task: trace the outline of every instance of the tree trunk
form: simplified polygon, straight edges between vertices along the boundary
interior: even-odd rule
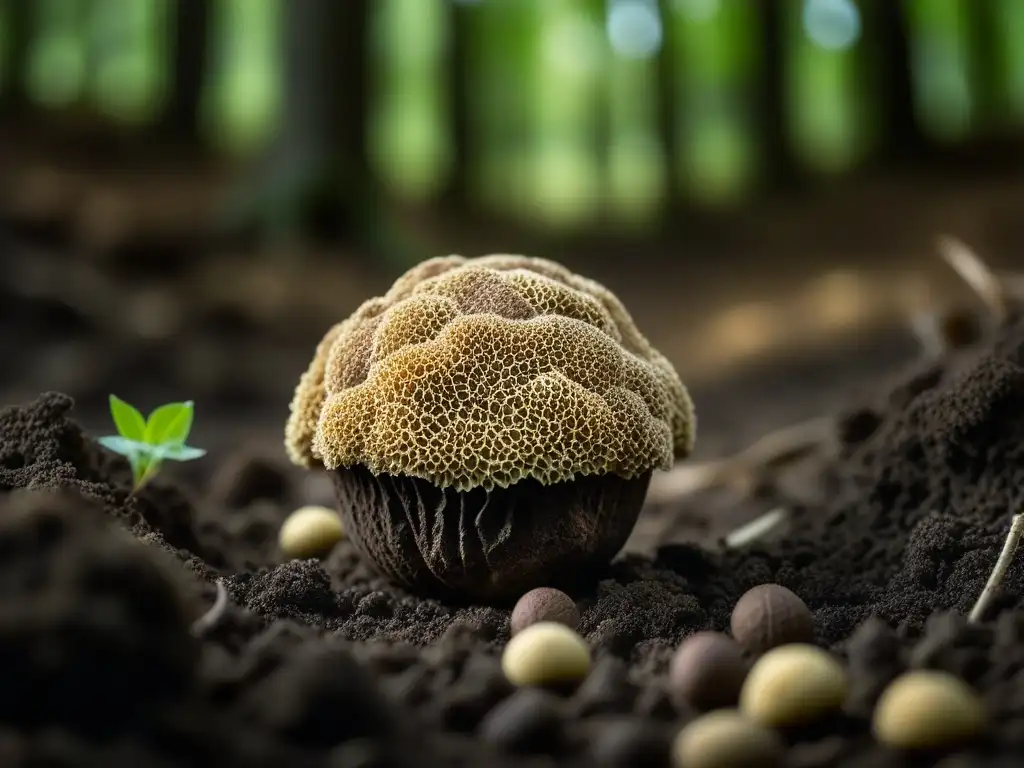
[[[160,130],[170,137],[191,144],[197,144],[200,140],[200,127],[199,123],[201,99],[207,73],[211,8],[211,0],[177,0],[174,4],[175,14],[170,66],[171,74],[166,104],[160,120]]]
[[[668,215],[675,209],[680,198],[679,168],[679,129],[676,110],[680,99],[675,61],[675,49],[679,44],[678,35],[674,34],[672,15],[674,12],[671,0],[659,0],[659,8],[663,22],[662,45],[657,54],[656,62],[657,72],[657,130],[667,168],[663,211]]]
[[[983,134],[1005,122],[1007,105],[1004,96],[1005,72],[1001,59],[997,37],[998,31],[995,4],[991,2],[971,2],[966,6],[969,16],[968,27],[970,38],[970,60],[971,87],[975,96],[974,113],[974,124]]]
[[[0,0],[0,11],[7,28],[6,53],[2,68],[4,72],[3,83],[0,89],[0,112],[7,114],[15,114],[26,109],[29,103],[26,85],[26,76],[29,58],[35,30],[35,9],[32,0]]]
[[[470,37],[472,30],[470,15],[476,11],[476,7],[450,2],[448,6],[448,36],[447,75],[449,90],[448,109],[451,131],[453,152],[450,177],[443,198],[446,203],[457,208],[464,209],[471,204],[470,171],[476,155],[470,125],[470,87],[474,74],[470,58]]]
[[[922,131],[916,111],[912,53],[910,47],[909,22],[902,3],[891,0],[875,0],[871,3],[867,34],[874,36],[877,47],[879,68],[875,73],[881,99],[882,155],[887,161],[911,162],[919,158],[928,149],[928,142]]]
[[[766,187],[777,189],[793,188],[799,182],[799,168],[790,138],[786,105],[787,94],[786,25],[787,4],[776,0],[757,0],[756,11],[757,27],[761,34],[760,59],[754,97],[756,104],[758,132],[762,149],[761,170]]]
[[[283,3],[282,50],[282,108],[279,132],[258,176],[244,185],[240,226],[247,231],[254,229],[264,234],[311,237],[315,239],[364,238],[376,233],[377,196],[369,169],[367,138],[368,91],[367,45],[370,2],[366,0],[289,0]]]
[[[368,3],[364,0],[289,0],[285,3],[284,36],[284,81],[283,119],[280,150],[286,155],[303,154],[324,162],[337,156],[347,173],[362,177],[366,168],[367,66]]]

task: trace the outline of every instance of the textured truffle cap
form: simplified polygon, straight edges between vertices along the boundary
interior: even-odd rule
[[[614,473],[630,479],[656,468],[665,469],[692,450],[695,426],[692,402],[673,367],[642,335],[621,303],[608,289],[549,260],[511,255],[494,255],[471,259],[451,255],[427,260],[403,274],[383,297],[373,298],[327,332],[296,389],[286,430],[286,447],[293,463],[330,469],[362,464],[375,473],[412,476],[459,489],[506,487],[528,476],[546,484],[570,480],[576,475]]]

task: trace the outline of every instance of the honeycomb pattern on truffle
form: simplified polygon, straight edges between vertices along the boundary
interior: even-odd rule
[[[618,299],[603,286],[548,260],[510,255],[495,255],[472,259],[450,256],[427,260],[400,277],[384,296],[365,302],[351,317],[328,330],[295,392],[285,436],[289,456],[296,464],[333,468],[361,463],[372,471],[413,476],[458,489],[505,487],[529,476],[547,484],[571,479],[578,474],[614,473],[630,479],[654,468],[665,469],[692,450],[695,423],[691,400],[670,363],[648,343]]]

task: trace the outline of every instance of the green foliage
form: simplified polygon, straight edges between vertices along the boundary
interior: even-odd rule
[[[889,50],[886,9],[899,5],[907,20],[915,118],[935,139],[957,141],[1013,128],[1024,120],[1024,5],[1016,0],[808,0],[801,2],[720,2],[716,0],[651,0],[649,4],[569,0],[498,0],[454,3],[447,0],[374,0],[371,9],[369,128],[373,167],[389,193],[427,199],[443,190],[452,173],[469,187],[475,205],[543,224],[587,229],[610,214],[631,225],[651,221],[677,193],[701,203],[733,204],[760,189],[759,177],[794,159],[811,170],[833,173],[854,168],[876,149],[885,149],[890,79],[902,65]],[[0,0],[0,96],[17,72],[31,101],[50,109],[93,108],[120,123],[154,119],[174,87],[175,2],[165,0]],[[204,74],[201,123],[215,148],[244,160],[268,149],[281,132],[284,58],[279,36],[290,4],[285,0],[210,0],[209,69]],[[612,25],[611,9],[660,8],[657,50],[649,59],[615,44],[610,29],[620,29],[618,40],[651,33],[639,16]],[[270,219],[276,205],[294,198],[290,185],[280,185],[280,198],[257,185],[256,217]],[[777,116],[761,103],[762,82],[772,78],[783,92]],[[782,26],[767,39],[762,10],[775,8]],[[380,239],[405,236],[387,220]],[[761,73],[777,57],[783,61],[775,73]],[[32,34],[20,34],[25,15]],[[459,80],[445,75],[456,64]],[[787,154],[776,161],[783,138]],[[467,137],[453,132],[462,123]]]
[[[197,459],[205,455],[205,450],[185,445],[193,423],[194,406],[192,401],[165,404],[154,410],[147,419],[136,408],[112,394],[109,399],[111,413],[118,435],[101,437],[97,440],[102,446],[127,458],[132,469],[134,485],[133,492],[137,491],[156,475],[164,461],[187,461]]]

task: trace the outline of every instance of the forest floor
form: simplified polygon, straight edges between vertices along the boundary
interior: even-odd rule
[[[501,675],[498,654],[509,636],[507,608],[451,605],[410,595],[381,580],[345,541],[323,562],[286,562],[277,547],[277,528],[289,512],[304,503],[334,503],[325,478],[284,465],[281,442],[289,395],[324,329],[391,281],[358,262],[273,252],[182,256],[180,244],[161,253],[145,236],[124,247],[67,247],[74,238],[18,217],[18,231],[35,233],[34,244],[0,242],[0,341],[7,364],[0,369],[0,402],[18,405],[0,413],[0,586],[4,608],[0,621],[0,764],[273,766],[466,765],[666,765],[670,739],[694,713],[667,691],[665,667],[678,642],[697,629],[727,629],[732,606],[747,588],[771,580],[793,589],[815,612],[818,642],[841,656],[856,683],[843,716],[789,734],[788,767],[934,765],[941,754],[902,755],[876,745],[869,733],[870,711],[883,685],[911,664],[949,669],[979,689],[994,716],[984,738],[960,751],[960,766],[1015,764],[1024,717],[1019,694],[1024,614],[1014,608],[1024,591],[1024,564],[1010,567],[996,620],[970,627],[961,618],[982,590],[1020,496],[1022,427],[1011,415],[1024,406],[1024,326],[1010,325],[998,339],[934,365],[925,363],[899,315],[908,292],[921,301],[944,301],[951,281],[930,251],[936,224],[898,263],[865,239],[833,249],[827,236],[802,260],[772,262],[738,287],[734,275],[749,254],[716,271],[664,253],[658,281],[602,253],[545,253],[612,286],[689,383],[700,417],[697,460],[728,454],[775,428],[820,415],[832,419],[838,449],[814,456],[755,497],[728,490],[646,508],[625,556],[579,595],[580,631],[595,653],[594,669],[577,690],[544,696],[544,722],[506,722],[517,694]],[[111,391],[143,408],[186,397],[198,403],[192,443],[211,449],[208,457],[170,472],[133,498],[125,465],[97,448],[92,438],[112,430],[104,408]],[[721,549],[720,538],[738,525],[779,505],[790,510],[789,524],[744,552]],[[930,211],[966,239],[985,229],[948,201]],[[228,609],[215,625],[196,632],[191,623],[211,606],[218,577],[227,586]],[[798,330],[824,318],[812,337],[783,333],[750,347],[750,324]],[[887,289],[891,298],[853,301],[828,328],[828,308],[849,295],[877,297]],[[925,225],[908,215],[891,251]],[[740,338],[733,358],[701,352]],[[787,304],[796,310],[767,324],[764,312]],[[997,248],[1010,237],[996,233],[975,244]],[[781,248],[782,235],[765,239],[765,255]],[[867,277],[850,278],[850,264],[868,264]],[[142,549],[104,521],[151,545]],[[51,487],[73,491],[55,498],[37,492]]]

